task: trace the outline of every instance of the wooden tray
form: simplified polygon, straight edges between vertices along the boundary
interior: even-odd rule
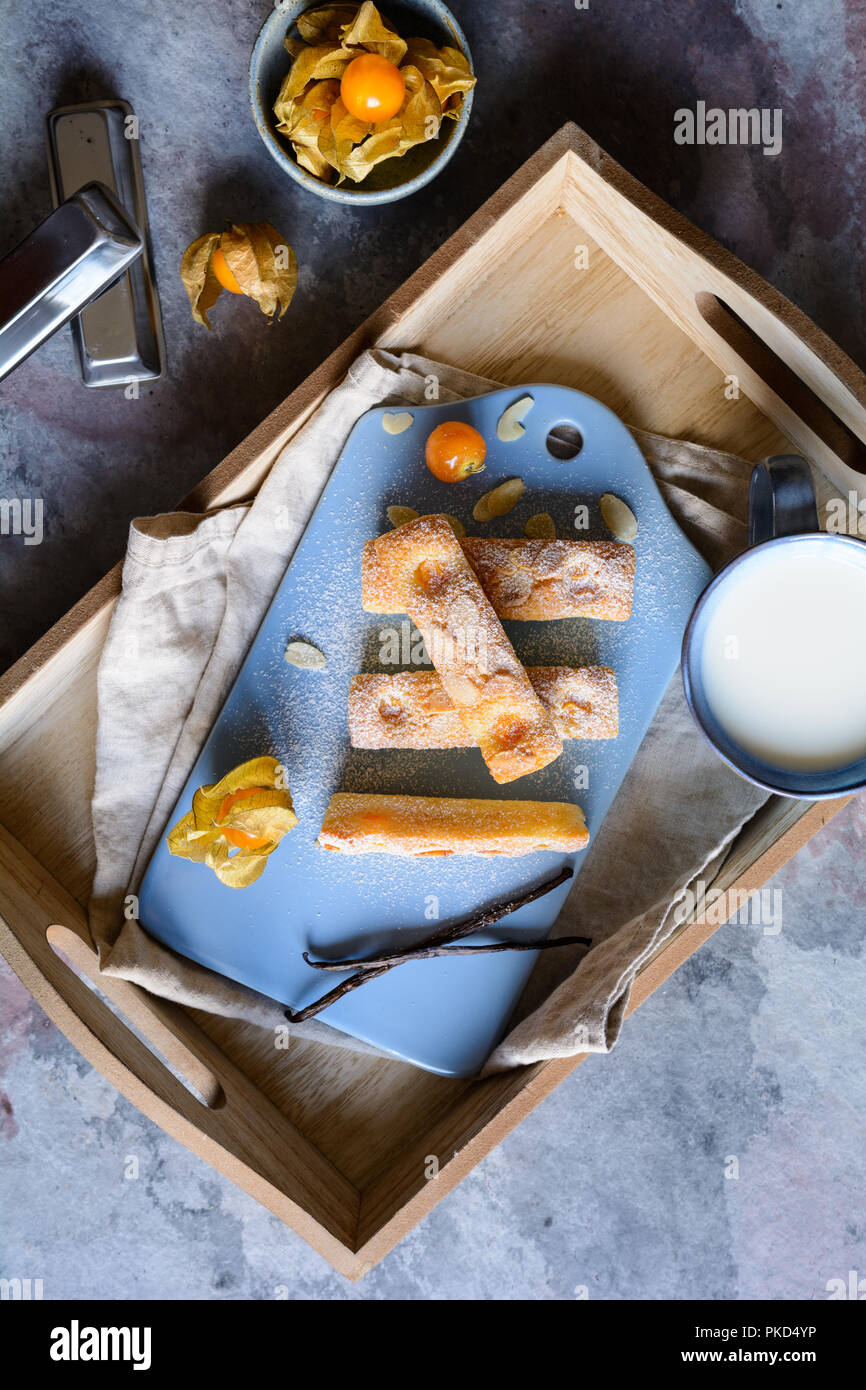
[[[259,1199],[350,1279],[365,1274],[583,1059],[576,1057],[530,1066],[479,1083],[438,1077],[407,1066],[294,1040],[284,1052],[255,1027],[182,1009],[121,981],[99,980],[99,995],[82,980],[97,973],[84,909],[95,862],[86,802],[93,777],[96,667],[121,576],[118,566],[0,680],[0,948],[36,1000],[88,1060],[149,1117]],[[842,492],[866,484],[866,380],[846,356],[783,297],[625,173],[579,129],[569,124],[541,149],[439,251],[209,476],[182,506],[198,512],[253,494],[283,446],[365,346],[411,349],[510,384],[531,380],[563,383],[595,395],[633,425],[710,444],[753,458],[796,448],[821,466]],[[713,886],[729,891],[756,890],[845,803],[804,804],[773,799],[741,834]],[[631,993],[633,1010],[716,929],[687,922],[642,971]],[[742,396],[727,400],[723,377],[734,373]],[[428,1181],[430,1154],[439,1157],[439,1177]],[[579,246],[588,248],[588,269],[576,269]]]

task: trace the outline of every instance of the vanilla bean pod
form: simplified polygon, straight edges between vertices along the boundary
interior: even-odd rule
[[[361,967],[371,969],[386,966],[390,967],[415,960],[451,956],[470,956],[474,954],[495,953],[510,951],[544,950],[573,945],[591,946],[591,938],[580,936],[569,936],[536,942],[504,942],[474,945],[439,945],[425,948],[423,943],[417,947],[382,955],[374,958],[352,959],[330,962],[314,962],[304,953],[305,960],[314,968],[325,971],[338,971]]]
[[[393,967],[383,966],[376,969],[361,971],[344,981],[326,994],[306,1007],[296,1011],[286,1007],[285,1016],[291,1023],[299,1023],[314,1017],[357,988],[388,972]]]
[[[310,960],[308,952],[303,953],[307,963],[316,968],[330,968],[332,964],[340,968],[349,968],[353,965],[369,964],[376,965],[382,956],[389,955],[408,956],[415,952],[447,944],[479,931],[487,929],[506,916],[545,895],[573,876],[573,872],[567,865],[558,874],[536,886],[511,898],[478,910],[455,923],[447,924],[409,946],[390,952],[386,952],[349,961],[348,966],[332,962],[318,962]]]
[[[311,1004],[299,1010],[285,1009],[285,1015],[290,1022],[297,1023],[313,1017],[362,985],[381,976],[396,966],[416,957],[415,952],[443,946],[488,927],[523,906],[545,895],[573,876],[573,870],[565,866],[559,873],[535,888],[475,913],[457,923],[441,928],[409,950],[392,964],[373,965],[362,969]],[[317,964],[308,960],[309,965]]]

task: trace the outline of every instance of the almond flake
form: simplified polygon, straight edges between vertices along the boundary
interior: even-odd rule
[[[525,486],[521,478],[515,477],[506,480],[480,498],[473,510],[473,516],[476,521],[486,522],[506,514],[516,505],[525,490]]]
[[[382,426],[385,432],[394,435],[400,434],[407,430],[414,423],[414,415],[408,412],[393,413],[387,412],[382,415]]]
[[[409,507],[399,506],[394,505],[387,508],[387,516],[393,527],[397,528],[405,524],[418,518],[419,514],[416,510]]]
[[[513,442],[525,435],[525,428],[520,422],[524,419],[534,402],[530,395],[526,395],[509,405],[500,417],[497,426],[497,436],[503,442]]]
[[[549,513],[543,512],[532,516],[527,520],[524,530],[527,537],[541,539],[556,539],[555,523]]]
[[[635,516],[630,507],[619,497],[611,493],[607,493],[602,496],[600,505],[603,520],[608,528],[617,539],[622,542],[629,542],[634,540],[638,531],[638,524]]]
[[[299,668],[309,670],[324,670],[327,664],[327,659],[324,653],[310,644],[303,641],[292,641],[287,646],[285,652],[285,661],[290,664]]]

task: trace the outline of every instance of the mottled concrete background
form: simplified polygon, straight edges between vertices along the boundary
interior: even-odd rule
[[[261,146],[246,105],[246,62],[267,4],[126,0],[38,0],[6,10],[0,35],[0,253],[50,209],[41,118],[52,105],[108,94],[128,98],[141,118],[142,150],[168,347],[169,377],[135,402],[80,387],[67,334],[58,335],[0,387],[0,495],[44,498],[47,539],[38,548],[0,537],[0,666],[8,665],[121,556],[129,517],[171,507],[567,118],[575,119],[635,174],[769,278],[866,366],[864,270],[866,10],[861,0],[600,0],[578,12],[570,0],[453,0],[472,47],[480,83],[468,136],[448,170],[423,193],[397,206],[353,212],[326,204],[286,183]],[[824,1298],[829,1279],[866,1274],[863,887],[866,807],[852,805],[781,876],[785,925],[778,936],[729,925],[629,1022],[615,1054],[586,1063],[359,1287],[350,1287],[262,1209],[155,1129],[82,1063],[7,971],[0,975],[6,1100],[0,1097],[0,1275],[44,1278],[46,1297],[271,1297],[284,1284],[293,1298],[454,1298],[695,1297]],[[250,303],[217,306],[212,336],[193,326],[175,268],[186,243],[227,218],[272,220],[298,248],[301,285],[287,320],[267,330]],[[710,105],[782,108],[783,153],[675,146],[672,112],[702,99]],[[123,1180],[126,1155],[139,1156],[139,1181]]]

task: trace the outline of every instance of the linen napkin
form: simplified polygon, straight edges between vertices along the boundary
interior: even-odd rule
[[[280,454],[253,501],[199,515],[179,513],[132,521],[122,583],[98,670],[96,772],[92,811],[97,862],[89,919],[102,970],[192,1007],[273,1027],[286,1024],[282,1006],[174,953],[147,934],[138,923],[134,895],[166,822],[352,427],[362,414],[378,404],[425,404],[432,379],[443,402],[496,390],[500,384],[407,352],[367,351]],[[568,948],[542,955],[518,1009],[517,1021],[487,1063],[487,1071],[584,1051],[608,1051],[618,1035],[635,972],[675,927],[675,907],[693,881],[713,865],[766,796],[728,770],[709,750],[691,721],[677,676],[669,689],[554,930],[592,936],[593,948],[581,959]],[[716,569],[745,547],[749,463],[732,455],[634,429],[633,434],[676,520]],[[293,1028],[293,1034],[360,1051],[376,1051],[316,1018]]]

